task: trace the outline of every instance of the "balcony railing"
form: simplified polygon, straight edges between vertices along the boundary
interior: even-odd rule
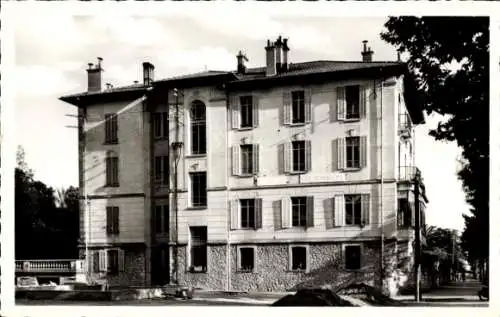
[[[420,171],[417,167],[413,166],[400,166],[399,168],[398,175],[398,179],[401,180],[406,181],[410,181],[414,180],[417,173],[420,173]]]
[[[399,114],[398,129],[399,133],[402,135],[410,136],[411,135],[412,127],[412,123],[411,119],[409,115],[405,113],[406,114]]]
[[[16,272],[21,272],[44,273],[76,273],[79,260],[72,260],[63,259],[59,260],[15,260],[15,268]]]

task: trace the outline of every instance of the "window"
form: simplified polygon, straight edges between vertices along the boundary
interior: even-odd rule
[[[345,225],[361,225],[362,221],[362,202],[361,195],[345,195]]]
[[[191,270],[194,272],[205,272],[207,269],[207,227],[190,227],[191,243],[191,262]]]
[[[305,227],[307,224],[307,197],[293,197],[291,198],[292,204],[292,226],[295,227]]]
[[[307,248],[304,246],[295,246],[291,247],[291,270],[296,271],[296,270],[300,271],[304,271],[307,270]]]
[[[297,172],[307,171],[306,170],[306,142],[304,141],[293,141],[292,144],[292,171]]]
[[[344,252],[345,256],[345,268],[348,269],[356,270],[361,268],[361,246],[359,245],[347,245]]]
[[[349,168],[359,168],[361,167],[360,156],[361,156],[360,149],[360,137],[347,137],[346,140],[346,167]]]
[[[106,207],[106,231],[108,235],[120,234],[119,233],[119,207],[113,206],[110,206]]]
[[[156,205],[155,208],[155,232],[158,233],[167,233],[169,229],[169,212],[168,205]]]
[[[200,101],[194,101],[191,106],[190,110],[191,124],[191,154],[197,155],[206,154],[206,108],[204,103]]]
[[[105,114],[104,118],[105,122],[105,143],[109,144],[113,144],[118,143],[118,136],[117,132],[118,128],[118,122],[117,118],[118,118],[116,114]]]
[[[407,198],[399,198],[398,201],[398,227],[402,228],[406,228],[411,226],[412,224],[412,211]]]
[[[200,207],[207,206],[207,179],[206,172],[190,172],[191,184],[191,203],[193,207]]]
[[[158,113],[153,113],[153,128],[154,138],[156,139],[160,139],[167,138],[168,136],[168,112],[156,112]]]
[[[253,145],[241,145],[241,173],[245,175],[246,174],[253,174]]]
[[[255,249],[252,247],[242,247],[240,248],[239,249],[239,270],[242,272],[251,272],[254,270],[255,266]]]
[[[168,156],[155,156],[155,162],[154,169],[155,181],[156,183],[160,183],[164,185],[168,185],[168,175],[169,167]]]
[[[243,128],[248,128],[253,127],[254,123],[253,116],[253,101],[252,96],[244,96],[240,97],[240,112],[241,118],[240,127]]]
[[[242,199],[240,200],[241,210],[241,228],[247,229],[254,228],[255,228],[256,222],[256,214],[255,210],[256,204],[255,205],[256,200],[254,199]]]
[[[106,160],[106,186],[111,187],[118,187],[119,185],[119,176],[118,178],[119,170],[119,163],[118,158],[114,152],[110,151],[107,153]]]
[[[258,173],[259,169],[259,144],[245,144],[243,145],[234,145],[232,148],[232,174],[235,176],[250,176]]]
[[[305,123],[305,96],[304,91],[293,91],[292,94],[292,119],[291,124]]]
[[[109,275],[113,275],[118,273],[119,269],[119,254],[118,250],[108,250],[107,253],[107,258],[108,256],[107,263],[107,271]]]
[[[346,97],[346,119],[359,119],[360,117],[360,87],[358,86],[347,86],[345,91]]]

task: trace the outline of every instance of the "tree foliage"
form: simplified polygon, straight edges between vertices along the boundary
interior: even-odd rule
[[[455,141],[462,150],[462,168],[457,174],[462,183],[467,196],[467,201],[471,206],[472,216],[465,216],[465,230],[462,236],[463,246],[468,252],[470,260],[487,259],[489,247],[489,76],[489,17],[391,17],[385,24],[386,29],[381,35],[382,39],[396,47],[398,51],[410,55],[407,62],[411,73],[418,84],[425,111],[429,114],[436,113],[446,117],[430,133],[436,140]]]
[[[15,172],[15,259],[39,259],[62,258],[76,258],[78,254],[77,247],[79,220],[78,189],[71,187],[64,191],[64,206],[58,207],[56,203],[56,198],[54,189],[41,182],[34,179],[33,173],[26,164],[24,157],[24,151],[20,148],[17,154],[17,167]]]

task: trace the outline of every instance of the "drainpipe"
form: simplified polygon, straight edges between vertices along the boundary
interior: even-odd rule
[[[381,286],[383,291],[384,280],[385,276],[384,267],[384,208],[384,188],[383,159],[383,151],[384,147],[383,136],[383,95],[384,81],[381,82],[380,105],[381,108],[380,113],[380,137],[381,143],[380,158],[381,165],[380,166],[381,173],[380,200],[380,221],[381,227],[380,231],[381,237],[380,244],[381,242],[380,264],[381,274]]]
[[[230,292],[231,288],[231,238],[230,234],[231,218],[231,213],[229,189],[229,184],[230,180],[229,173],[229,162],[230,144],[229,131],[226,135],[226,148],[227,150],[225,166],[226,178],[226,201],[228,204],[227,208],[229,210],[228,214],[227,225],[227,238],[226,261],[226,272],[227,278],[226,287],[226,291]],[[226,113],[227,122],[228,126],[228,131],[230,130],[229,127],[230,123],[231,107],[229,96],[229,93],[226,89],[226,99],[228,110]]]
[[[174,192],[173,194],[174,198],[175,220],[175,243],[174,254],[175,270],[174,281],[177,285],[179,283],[178,278],[178,164],[180,159],[179,128],[179,93],[177,89],[174,89],[176,99],[175,110],[175,144],[173,145],[174,155]]]

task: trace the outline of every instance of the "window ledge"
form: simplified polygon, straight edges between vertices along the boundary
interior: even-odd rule
[[[121,186],[118,184],[108,184],[103,187],[108,188],[117,188]]]
[[[288,126],[293,127],[297,127],[304,126],[308,124],[307,122],[302,122],[298,123],[289,123]]]
[[[289,269],[288,272],[291,273],[302,273],[304,274],[310,272],[306,269]]]
[[[190,154],[183,156],[186,158],[202,158],[207,156],[206,152],[205,154]]]
[[[185,210],[206,210],[207,208],[207,206],[192,206],[185,208]]]
[[[168,140],[168,137],[167,136],[164,136],[160,137],[154,137],[154,140],[157,141],[163,141]]]
[[[343,122],[350,123],[354,122],[358,122],[361,121],[361,118],[351,118],[353,119],[348,119],[340,120]]]
[[[253,127],[241,127],[235,130],[240,131],[247,131],[255,129],[255,127],[251,126]]]
[[[239,228],[235,230],[251,231],[256,231],[260,228],[247,227],[243,227],[245,228]]]
[[[241,178],[250,178],[254,176],[254,174],[239,174],[241,175],[236,175],[236,177]]]
[[[104,140],[103,145],[116,145],[120,142],[116,141],[105,141]]]
[[[305,171],[290,171],[289,174],[292,175],[299,175],[306,174],[310,171],[307,170]]]
[[[256,274],[256,273],[253,269],[251,270],[238,269],[237,272],[237,273],[242,274]]]
[[[344,172],[357,172],[362,170],[364,168],[358,167],[354,168],[345,168],[341,170]]]

